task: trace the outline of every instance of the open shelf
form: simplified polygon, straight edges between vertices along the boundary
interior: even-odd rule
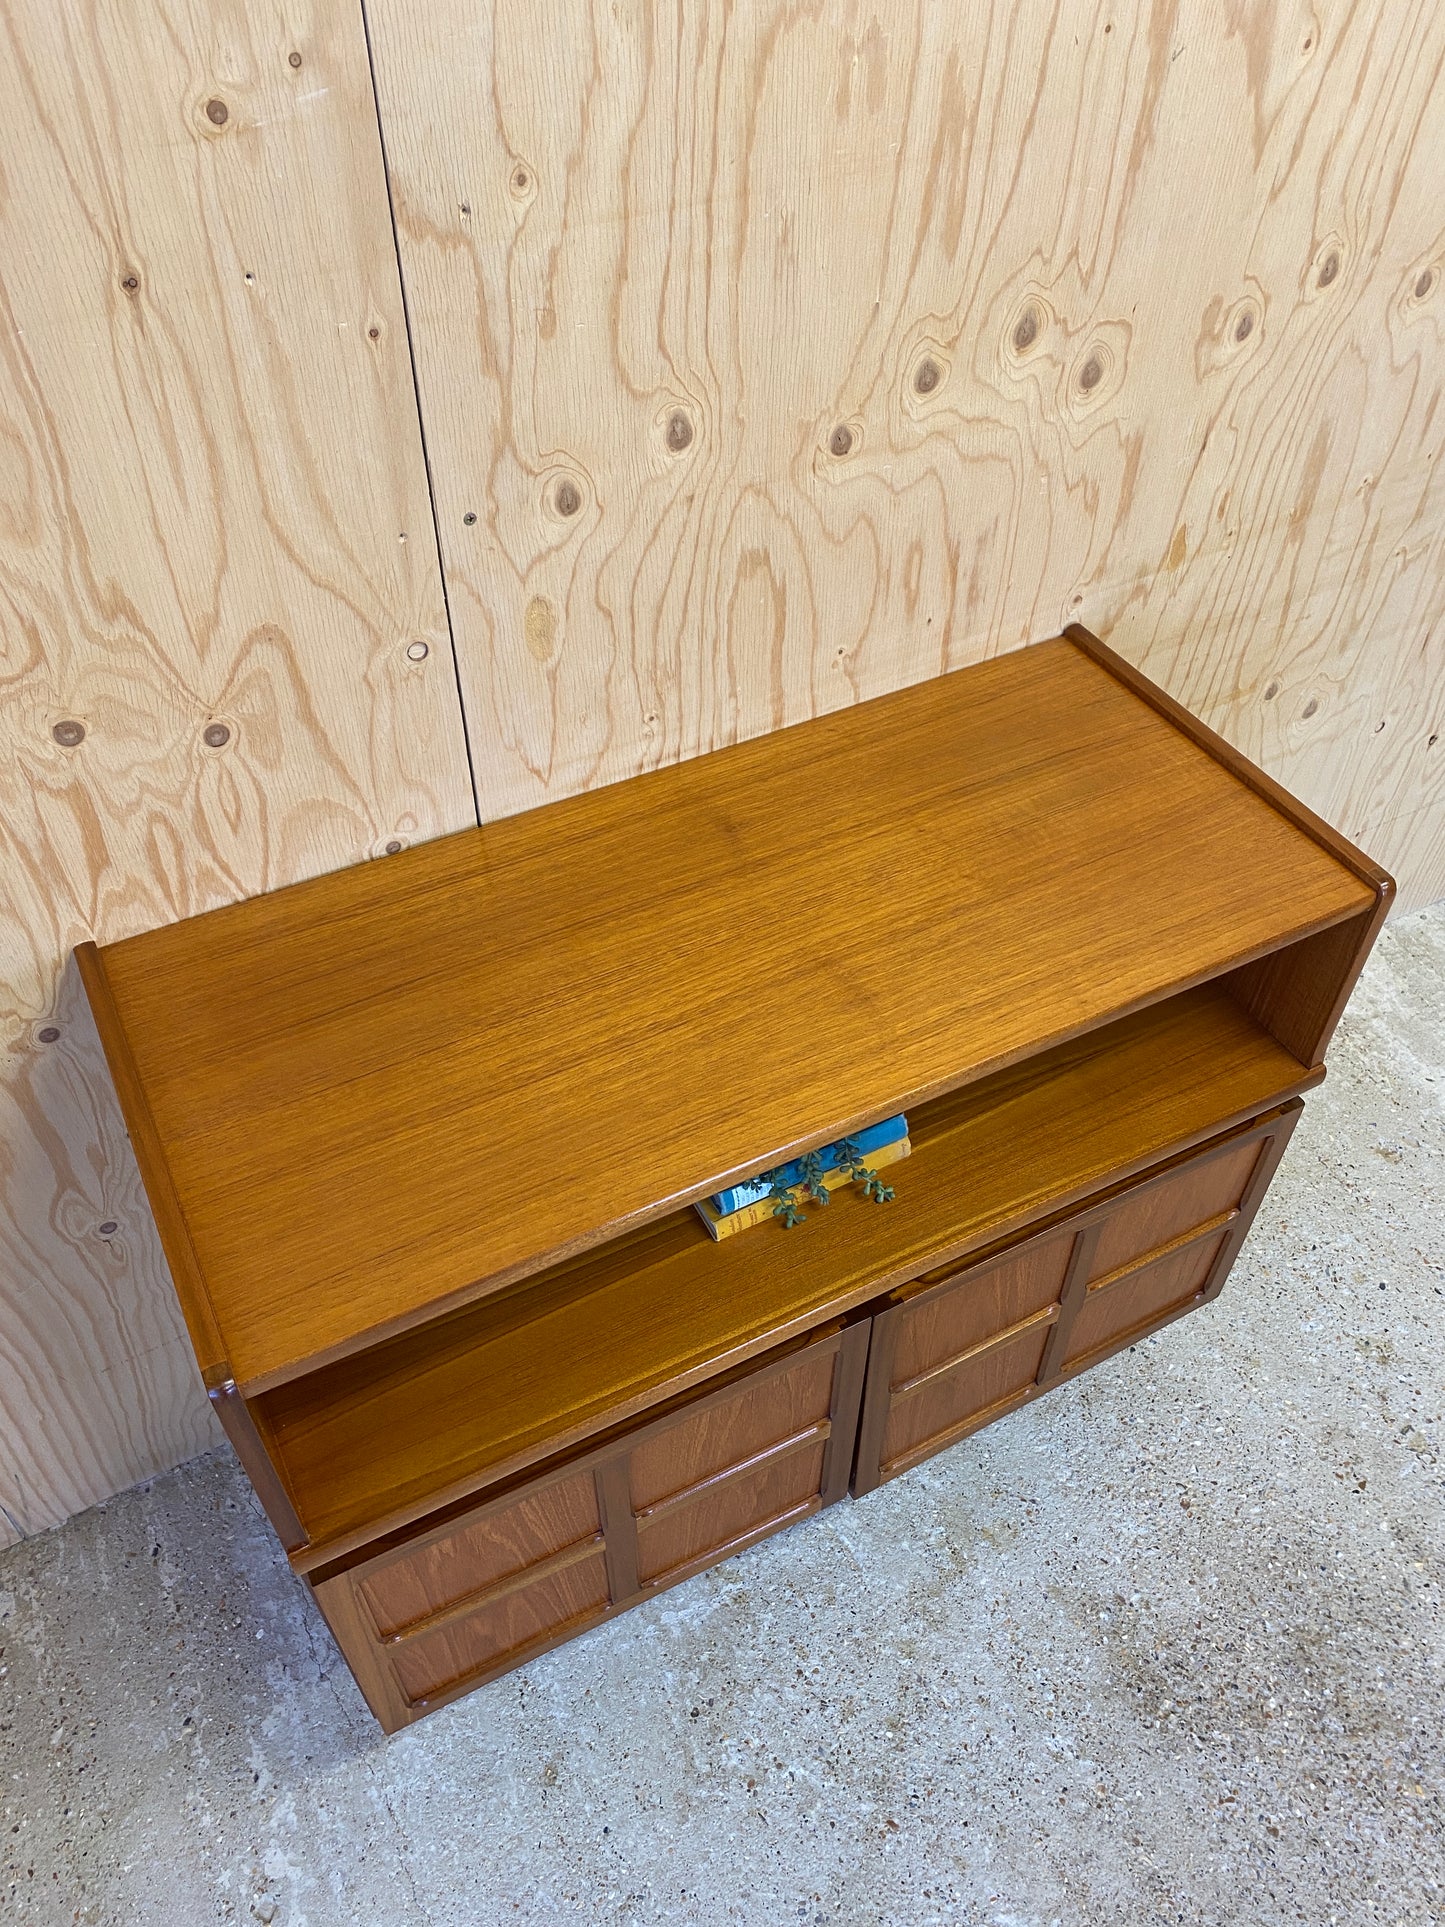
[[[914,1155],[895,1169],[896,1203],[877,1207],[846,1191],[793,1232],[768,1223],[715,1245],[689,1208],[360,1355],[280,1385],[252,1402],[312,1543],[296,1562],[307,1569],[561,1450],[854,1307],[923,1271],[994,1242],[1304,1086],[1310,1074],[1217,983],[1194,988],[910,1112]]]
[[[1338,944],[1317,1018],[1301,1007],[1285,1046],[1310,1054],[1379,892],[1268,796],[1077,643],[1059,640],[756,740],[116,944],[81,959],[121,1085],[204,1374],[255,1396],[522,1281],[813,1145],[998,1072],[1012,1063],[1302,940]],[[1256,973],[1254,1014],[1271,1030],[1294,967]]]

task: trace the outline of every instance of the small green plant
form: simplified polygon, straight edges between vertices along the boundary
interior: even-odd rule
[[[771,1174],[769,1196],[773,1215],[785,1228],[792,1229],[805,1221],[804,1203],[810,1202],[825,1207],[831,1202],[831,1192],[826,1182],[822,1152],[806,1153],[799,1161],[800,1176],[791,1183],[783,1181],[782,1170]],[[846,1137],[836,1145],[835,1166],[845,1172],[845,1181],[859,1187],[865,1198],[876,1203],[888,1203],[894,1201],[895,1191],[866,1162],[855,1140]]]
[[[803,1222],[803,1215],[793,1187],[785,1183],[775,1174],[772,1180],[769,1195],[773,1200],[772,1215],[781,1222],[784,1228],[792,1228]]]
[[[824,1206],[829,1204],[831,1195],[824,1180],[824,1170],[820,1152],[812,1152],[804,1155],[800,1162],[802,1174],[801,1188],[805,1196]]]
[[[894,1201],[895,1193],[893,1187],[881,1179],[873,1169],[867,1165],[856,1141],[850,1137],[839,1141],[837,1148],[837,1162],[847,1173],[847,1181],[858,1185],[866,1198],[875,1203],[886,1203]]]

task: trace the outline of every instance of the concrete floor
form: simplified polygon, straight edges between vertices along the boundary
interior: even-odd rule
[[[6,1920],[27,1923],[445,1924],[722,1922],[1077,1927],[1093,1923],[1437,1923],[1445,1918],[1445,1693],[1441,1592],[1445,1543],[1445,905],[1387,931],[1235,1277],[1219,1303],[861,1503],[843,1505],[387,1741],[380,1736],[230,1458],[201,1459],[0,1557],[0,1771]]]

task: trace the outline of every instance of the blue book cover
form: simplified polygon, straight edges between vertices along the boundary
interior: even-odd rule
[[[801,1160],[795,1160],[713,1195],[711,1202],[718,1214],[725,1215],[766,1198],[776,1179],[788,1186],[799,1182],[802,1176]],[[908,1130],[906,1116],[899,1114],[853,1134],[852,1141],[864,1155],[907,1136]],[[823,1171],[833,1168],[838,1162],[837,1143],[820,1148],[817,1154]]]

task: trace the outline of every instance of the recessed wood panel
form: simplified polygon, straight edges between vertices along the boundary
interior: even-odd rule
[[[881,1457],[885,1476],[899,1467],[899,1462],[921,1457],[951,1441],[967,1423],[1029,1390],[1035,1381],[1049,1329],[1040,1325],[940,1373],[914,1392],[893,1396],[884,1430]]]
[[[737,1464],[828,1419],[831,1406],[837,1355],[832,1347],[807,1350],[790,1369],[770,1372],[762,1381],[745,1380],[736,1395],[714,1401],[638,1445],[628,1457],[631,1501],[639,1512],[723,1469]]]
[[[562,1480],[552,1480],[515,1500],[487,1509],[481,1516],[449,1532],[428,1537],[415,1548],[370,1567],[359,1584],[378,1631],[383,1637],[441,1610],[500,1579],[514,1575],[598,1532],[601,1526],[594,1483],[590,1470]]]
[[[463,1681],[479,1681],[518,1663],[538,1644],[581,1631],[604,1616],[609,1599],[605,1561],[600,1550],[583,1561],[516,1590],[466,1616],[390,1649],[389,1659],[402,1692],[413,1704]]]
[[[111,941],[474,821],[360,9],[344,0],[74,5],[0,2],[0,594],[4,607],[0,725],[0,1503],[21,1530],[35,1531],[216,1440],[105,1069],[67,955],[83,937]]]
[[[775,1455],[707,1488],[702,1494],[638,1521],[638,1571],[644,1584],[664,1580],[678,1569],[705,1560],[743,1540],[791,1522],[820,1507],[825,1445],[820,1439],[785,1454]]]
[[[1227,1233],[1221,1230],[1121,1279],[1089,1292],[1073,1324],[1065,1361],[1068,1366],[1186,1303],[1194,1294],[1204,1288]]]
[[[1170,1175],[1125,1196],[1100,1224],[1088,1272],[1091,1283],[1192,1231],[1238,1206],[1260,1155],[1260,1140],[1254,1138],[1184,1165]]]
[[[1057,1300],[1073,1243],[1071,1228],[1030,1243],[1021,1250],[968,1273],[952,1288],[906,1303],[896,1314],[890,1380],[895,1388],[965,1352]]]

